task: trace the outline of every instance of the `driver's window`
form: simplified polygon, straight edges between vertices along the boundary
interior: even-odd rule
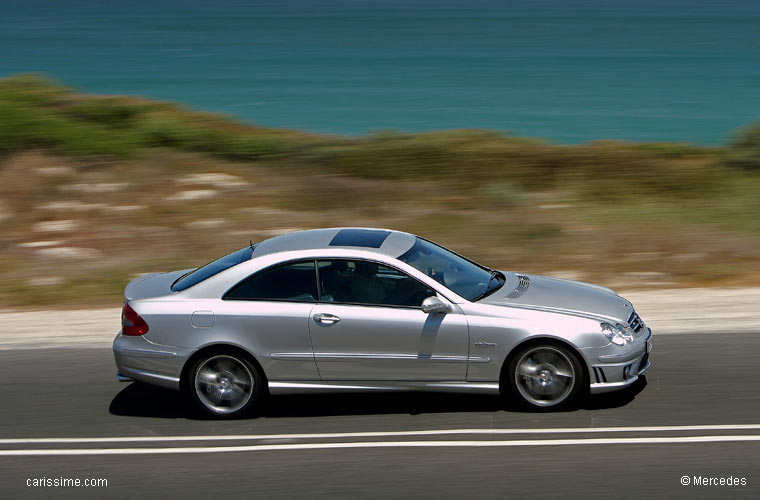
[[[359,304],[419,307],[424,299],[435,294],[433,290],[415,279],[396,269],[373,262],[360,260],[332,259],[318,261],[318,270],[320,285],[320,300],[324,302],[353,303]]]

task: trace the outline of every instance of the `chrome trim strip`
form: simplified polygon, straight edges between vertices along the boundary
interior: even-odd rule
[[[118,347],[114,347],[114,350],[116,350],[121,354],[133,356],[147,357],[152,358],[160,358],[164,359],[177,357],[177,352],[141,349]]]
[[[425,361],[438,362],[461,363],[467,363],[469,359],[467,356],[446,356],[418,354],[376,354],[354,353],[315,353],[313,358],[317,361],[348,361],[365,360],[388,361]]]
[[[491,361],[491,357],[469,357],[468,360],[469,363],[487,363]]]
[[[117,371],[116,376],[117,380],[120,382],[131,382],[135,380],[131,378],[124,375],[120,372]]]
[[[279,360],[302,361],[314,361],[314,357],[313,353],[309,352],[310,353],[271,353],[270,358],[274,360]]]

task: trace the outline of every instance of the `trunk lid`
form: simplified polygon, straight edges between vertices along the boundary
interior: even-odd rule
[[[124,294],[126,301],[150,298],[159,296],[172,294],[171,286],[178,278],[187,272],[187,270],[183,270],[165,273],[152,273],[141,276],[131,281],[125,288]]]

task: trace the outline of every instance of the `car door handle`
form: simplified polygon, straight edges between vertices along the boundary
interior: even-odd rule
[[[326,325],[330,325],[340,322],[340,317],[330,314],[323,313],[313,314],[313,319],[318,323]]]

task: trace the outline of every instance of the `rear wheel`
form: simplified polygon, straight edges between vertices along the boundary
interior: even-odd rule
[[[525,407],[533,410],[546,411],[570,407],[577,402],[582,392],[584,381],[584,373],[580,362],[575,354],[562,346],[550,344],[534,344],[523,349],[512,357],[501,384],[509,389],[509,394]]]
[[[264,379],[257,367],[244,355],[232,350],[211,351],[197,359],[190,368],[183,388],[189,398],[197,408],[206,414],[219,418],[234,418],[242,416],[254,408],[260,401],[265,393],[264,388]]]

